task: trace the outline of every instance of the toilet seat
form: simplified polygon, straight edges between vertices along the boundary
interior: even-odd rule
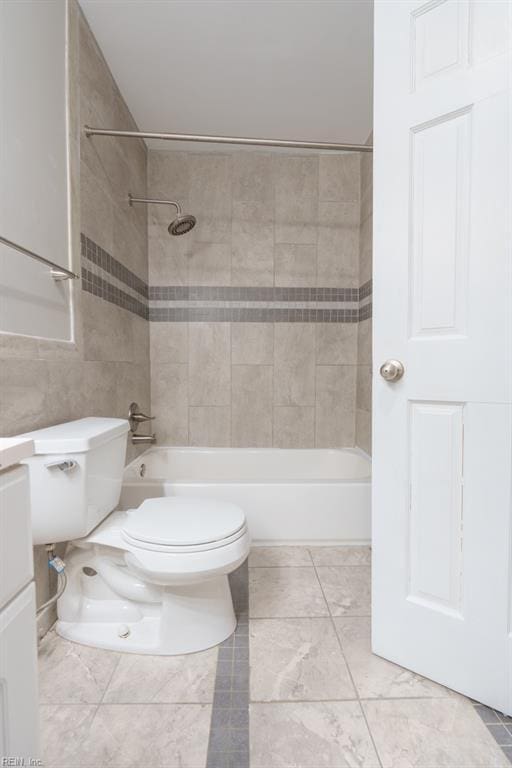
[[[243,511],[235,505],[225,502],[177,497],[160,497],[145,500],[138,508],[127,512],[121,530],[121,538],[134,547],[152,551],[183,554],[187,553],[207,551],[228,545],[246,534],[247,528]]]

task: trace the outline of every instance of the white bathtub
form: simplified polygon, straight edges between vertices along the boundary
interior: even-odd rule
[[[158,447],[149,449],[126,467],[120,502],[120,509],[136,508],[145,498],[163,496],[195,496],[229,501],[239,505],[245,512],[253,541],[257,543],[366,543],[370,541],[370,494],[371,464],[367,455],[357,449],[263,449]]]

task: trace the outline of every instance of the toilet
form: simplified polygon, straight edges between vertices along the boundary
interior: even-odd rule
[[[143,654],[170,655],[199,651],[218,644],[233,633],[236,623],[228,577],[248,556],[250,539],[243,510],[233,504],[210,500],[172,497],[146,499],[137,509],[114,511],[119,502],[129,425],[125,420],[90,417],[28,433],[35,446],[35,455],[23,461],[29,468],[33,541],[35,545],[69,541],[65,556],[67,585],[57,604],[57,633],[70,640],[96,647]]]

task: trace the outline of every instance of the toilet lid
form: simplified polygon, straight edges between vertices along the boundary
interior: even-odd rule
[[[241,530],[245,524],[245,517],[242,509],[233,504],[210,500],[170,497],[162,497],[145,500],[137,509],[128,511],[123,530],[130,538],[138,541],[168,546],[185,546],[205,544],[226,539]]]

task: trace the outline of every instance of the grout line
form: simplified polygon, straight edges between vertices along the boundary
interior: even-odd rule
[[[375,751],[380,768],[383,768],[383,766],[379,752],[372,732],[368,720],[367,715],[361,703],[359,692],[346,657],[341,640],[337,631],[333,615],[322,584],[316,566],[314,566],[316,576],[329,611],[332,627],[336,637],[341,654],[346,666],[347,671],[353,686],[361,712],[365,722],[371,742]]]

